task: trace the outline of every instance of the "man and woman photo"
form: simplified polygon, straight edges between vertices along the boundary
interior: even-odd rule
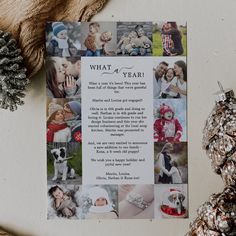
[[[165,98],[186,98],[187,94],[187,69],[186,62],[183,60],[169,59],[167,60],[158,62],[157,66],[153,69],[153,89],[154,99]]]
[[[81,98],[81,77],[80,73],[81,69],[81,59],[78,57],[68,57],[64,58],[56,57],[49,57],[45,59],[46,79],[46,86],[47,96],[53,98]]]
[[[80,102],[76,100],[62,99],[49,99],[47,115],[47,142],[77,142],[82,143],[82,137],[81,116],[81,106]]]

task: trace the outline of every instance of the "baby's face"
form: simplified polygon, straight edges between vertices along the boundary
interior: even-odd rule
[[[170,111],[169,111],[165,113],[164,116],[165,119],[170,120],[173,118],[173,113]]]
[[[112,33],[108,31],[109,32],[103,32],[101,35],[101,39],[104,41],[110,41],[112,38]]]
[[[138,36],[140,37],[144,35],[145,33],[143,29],[143,28],[140,27],[137,31]]]
[[[166,74],[167,81],[169,82],[173,79],[174,75],[174,71],[171,69],[169,69]]]
[[[63,110],[58,110],[55,115],[55,119],[54,117],[55,121],[61,122],[64,121],[64,114]]]
[[[61,39],[66,39],[67,37],[67,30],[64,30],[60,31],[57,35],[58,38]]]
[[[62,199],[63,197],[63,191],[61,191],[58,187],[52,194],[55,199]]]
[[[95,203],[95,206],[103,206],[107,205],[107,200],[104,198],[98,198]]]

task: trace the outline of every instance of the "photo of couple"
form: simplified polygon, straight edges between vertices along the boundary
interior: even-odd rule
[[[186,59],[183,57],[179,58],[173,57],[175,58],[163,58],[165,57],[161,58],[155,59],[155,64],[153,70],[153,93],[154,99],[163,98],[186,98],[187,96],[187,70]]]
[[[170,22],[154,22],[153,25],[153,55],[156,56],[186,56],[187,46],[186,42],[187,40],[187,27],[186,22],[174,22],[168,21]]]
[[[48,57],[45,59],[46,81],[46,89],[47,97],[54,98],[81,98],[81,57]]]
[[[83,22],[83,24],[81,24],[81,35],[80,39],[82,47],[81,56],[113,56],[115,55],[116,43],[116,23],[112,22],[90,22],[92,23]]]
[[[64,99],[58,99],[52,98],[54,99],[48,99],[47,104],[47,143],[54,142],[77,142],[82,143],[82,138],[81,115],[81,104],[78,100]]]
[[[117,25],[117,51],[116,49],[117,55],[128,56],[150,56],[152,53],[152,23],[150,22],[118,22]]]
[[[154,148],[154,169],[155,183],[158,184],[178,184],[187,183],[188,175],[187,177],[188,170],[187,165],[188,167],[187,156],[187,143],[183,142],[179,143],[171,143],[168,142],[164,143],[155,143]]]

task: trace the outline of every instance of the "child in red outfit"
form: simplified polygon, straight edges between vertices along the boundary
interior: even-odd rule
[[[182,132],[183,130],[181,125],[177,118],[174,117],[174,112],[171,108],[170,106],[163,104],[160,107],[159,114],[160,112],[160,118],[155,121],[154,124],[154,135],[155,141],[162,142],[160,141],[167,142],[179,142],[182,135]]]

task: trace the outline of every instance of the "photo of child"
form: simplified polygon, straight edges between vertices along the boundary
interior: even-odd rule
[[[76,192],[79,188],[79,186],[70,185],[66,187],[64,186],[53,185],[49,185],[48,188],[48,196],[49,198],[47,219],[58,219],[62,218],[73,219],[78,219],[77,214],[77,209],[78,207],[77,202],[75,198]]]
[[[186,43],[187,39],[187,27],[186,22],[154,22],[153,25],[153,55],[156,56],[186,56],[187,47]]]
[[[187,184],[180,184],[178,185],[174,184],[168,185],[164,184],[162,185],[155,185],[155,217],[156,219],[187,218],[188,216],[188,203],[187,188]]]
[[[79,194],[80,204],[80,218],[85,219],[117,219],[118,217],[118,205],[117,200],[118,192],[117,185],[84,185],[82,190]]]
[[[186,98],[187,96],[187,71],[186,58],[183,57],[179,58],[174,57],[172,58],[161,58],[155,59],[153,71],[153,89],[154,99],[163,98]]]
[[[57,99],[53,98],[47,100],[47,142],[77,142],[81,143],[82,140],[81,105],[80,100],[64,99]]]
[[[55,98],[81,98],[81,74],[80,76],[81,68],[81,57],[69,57],[65,58],[57,57],[47,57],[45,60],[46,82],[46,92],[48,97]]]
[[[150,56],[152,52],[152,23],[150,22],[118,22],[117,25],[117,49],[116,51],[117,55],[128,56]]]
[[[186,141],[186,100],[184,99],[154,99],[154,140],[157,142],[175,142]]]
[[[178,184],[187,183],[188,179],[188,172],[187,149],[187,143],[183,142],[179,143],[170,143],[166,142],[168,143],[155,143],[154,146],[154,169],[155,183],[157,184],[161,183],[162,184]]]
[[[118,191],[119,201],[119,218],[124,219],[152,219],[154,216],[154,185],[119,185]]]
[[[82,184],[82,144],[73,142],[71,143],[47,143],[47,180],[48,184],[52,185],[57,183],[58,184]]]
[[[48,22],[46,26],[46,50],[47,56],[69,57],[77,56],[79,55],[79,51],[81,48],[81,46],[78,40],[78,39],[80,35],[80,23],[78,22],[73,23],[55,22]]]
[[[115,54],[116,32],[116,23],[108,22],[94,22],[88,23],[84,22],[81,26],[81,36],[82,50],[81,56],[114,56]]]

